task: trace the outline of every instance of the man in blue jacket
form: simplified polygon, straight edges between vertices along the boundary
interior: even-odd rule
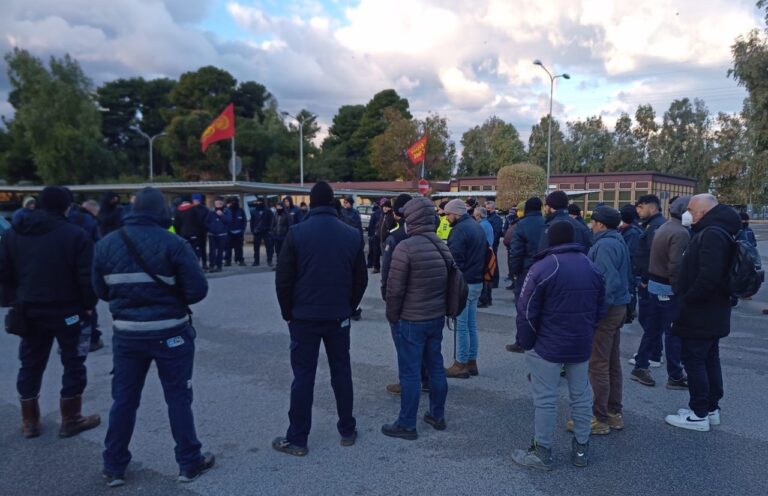
[[[478,347],[478,337],[476,316],[477,312],[478,299],[482,290],[483,277],[487,253],[487,240],[482,227],[470,217],[465,203],[459,199],[454,199],[446,204],[445,211],[448,219],[452,226],[448,239],[448,246],[458,267],[462,272],[469,289],[466,307],[456,320],[456,358],[453,364],[445,371],[448,378],[468,378],[472,375],[478,375],[477,361]]]
[[[589,374],[594,396],[592,427],[592,434],[601,435],[610,433],[611,429],[619,430],[624,428],[622,409],[622,374],[619,354],[620,350],[620,329],[624,323],[632,284],[632,278],[628,248],[616,229],[620,222],[620,214],[617,210],[607,206],[599,206],[592,212],[592,229],[595,236],[593,245],[587,255],[605,279],[605,298],[606,314],[597,324],[589,366]]]
[[[245,230],[247,226],[247,219],[244,211],[240,206],[239,198],[235,197],[230,200],[229,212],[230,214],[230,221],[226,245],[225,256],[225,266],[231,266],[232,260],[232,253],[234,250],[234,261],[240,266],[245,266],[243,250]]]
[[[171,431],[175,441],[176,460],[180,469],[179,482],[191,482],[214,465],[214,455],[201,452],[201,443],[197,438],[191,406],[193,397],[192,380],[196,333],[190,322],[188,305],[201,301],[207,295],[208,285],[194,251],[186,240],[167,231],[171,224],[170,212],[161,192],[149,187],[138,192],[133,209],[125,220],[125,227],[107,236],[98,243],[94,257],[93,284],[99,298],[108,301],[113,318],[113,334],[114,373],[112,384],[113,401],[103,455],[104,473],[108,486],[124,485],[126,469],[131,459],[129,448],[144,382],[151,363],[155,362],[168,408]]]
[[[538,248],[542,250],[548,247],[548,239],[546,235],[546,231],[551,224],[557,221],[566,221],[571,223],[574,228],[574,241],[582,245],[586,254],[592,243],[592,234],[587,226],[569,215],[568,210],[568,199],[567,195],[564,191],[556,190],[546,196],[544,210],[545,216],[545,229],[541,235]]]
[[[573,224],[566,221],[559,221],[551,224],[547,234],[549,247],[536,256],[536,261],[527,274],[517,306],[517,340],[526,351],[525,356],[530,373],[535,412],[535,437],[528,451],[514,450],[512,456],[515,462],[524,466],[546,470],[552,470],[552,448],[556,423],[561,369],[564,368],[570,394],[570,407],[573,420],[572,463],[580,468],[587,465],[592,397],[588,377],[588,361],[591,355],[593,335],[598,322],[604,314],[604,285],[602,276],[583,253],[581,244],[574,242]]]
[[[210,272],[221,272],[225,245],[228,234],[231,221],[229,210],[225,208],[224,203],[222,199],[216,199],[214,203],[214,208],[208,212],[206,219],[206,228],[208,232],[209,242],[209,246]]]
[[[362,239],[355,229],[346,225],[337,216],[332,187],[321,180],[310,191],[310,210],[306,219],[290,228],[277,263],[275,285],[282,316],[288,324],[291,342],[290,353],[294,380],[292,384],[289,415],[290,425],[285,436],[275,438],[272,443],[273,449],[296,456],[305,456],[308,452],[307,443],[311,425],[314,386],[319,349],[322,341],[326,350],[339,419],[337,424],[342,446],[352,446],[357,438],[356,421],[353,415],[353,388],[350,359],[350,321],[353,311],[359,306],[367,285],[367,272]]]
[[[271,209],[266,207],[263,198],[260,197],[255,200],[254,207],[250,209],[250,227],[253,237],[254,260],[252,266],[260,266],[260,252],[262,241],[264,244],[267,257],[268,266],[272,268],[274,249],[271,234],[272,224],[274,215]]]

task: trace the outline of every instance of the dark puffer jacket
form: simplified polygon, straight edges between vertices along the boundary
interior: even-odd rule
[[[605,314],[604,289],[604,279],[597,269],[582,252],[582,244],[572,243],[548,248],[536,256],[538,260],[528,272],[517,303],[517,340],[524,349],[533,349],[545,360],[556,363],[581,363],[590,359],[593,337],[597,324]]]
[[[18,225],[4,234],[0,243],[0,283],[3,287],[3,295],[10,300],[2,303],[7,304],[18,302],[26,304],[26,315],[31,318],[56,319],[80,315],[86,310],[93,307],[97,301],[91,285],[90,275],[93,252],[93,243],[87,233],[80,227],[70,224],[64,216],[40,210],[35,210],[24,216]]]
[[[446,260],[453,261],[450,251],[435,233],[434,216],[434,205],[427,199],[422,197],[410,200],[404,207],[404,214],[407,221],[408,238],[397,244],[393,254],[386,289],[386,316],[388,321],[393,323],[400,320],[421,321],[436,319],[445,316],[447,276]]]
[[[176,287],[174,291],[158,284],[136,262],[118,232],[111,233],[97,244],[94,259],[93,282],[97,294],[100,298],[109,302],[116,336],[129,339],[163,339],[178,334],[179,330],[187,325],[187,305],[201,301],[207,295],[208,285],[193,250],[186,240],[169,232],[170,216],[160,192],[150,188],[138,192],[133,210],[125,219],[125,230],[145,262],[160,278]]]
[[[534,262],[534,257],[538,252],[541,235],[545,227],[543,217],[541,211],[531,211],[526,213],[524,217],[514,224],[514,230],[511,241],[508,255],[509,269],[510,274],[514,276],[519,275],[530,268]]]
[[[469,214],[463,214],[452,227],[447,242],[452,255],[456,263],[461,270],[467,284],[478,284],[483,282],[483,276],[486,260],[488,244],[482,227],[471,218]]]
[[[692,226],[693,237],[683,255],[677,283],[677,294],[680,299],[680,312],[673,326],[673,334],[685,338],[709,339],[726,337],[730,332],[731,300],[728,288],[729,269],[734,248],[733,242],[724,232],[711,226],[719,226],[735,237],[741,227],[739,217],[733,209],[724,205],[717,205]]]

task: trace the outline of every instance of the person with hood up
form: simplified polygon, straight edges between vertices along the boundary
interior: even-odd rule
[[[250,210],[250,229],[253,237],[254,260],[252,266],[260,266],[260,254],[262,241],[265,247],[267,258],[268,267],[273,267],[274,248],[271,233],[274,214],[270,208],[266,208],[263,198],[258,197]]]
[[[287,196],[283,198],[282,203],[285,211],[292,219],[291,225],[301,222],[303,219],[303,214],[300,208],[294,205],[293,200],[291,196]]]
[[[97,220],[98,220],[100,237],[104,237],[111,232],[120,228],[123,224],[123,208],[120,204],[120,199],[118,194],[110,191],[104,193],[101,203]]]
[[[296,215],[291,215],[285,207],[284,201],[275,205],[275,212],[272,221],[271,236],[274,247],[275,254],[279,261],[280,253],[282,249],[283,243],[288,233],[291,226],[295,224]]]
[[[229,227],[228,236],[225,253],[225,265],[230,266],[232,262],[232,253],[234,250],[234,261],[240,266],[245,266],[243,250],[245,230],[248,224],[244,210],[240,206],[239,198],[235,197],[230,200],[230,205],[229,209],[231,220]]]
[[[190,244],[167,230],[171,224],[170,211],[161,192],[148,186],[137,193],[134,206],[122,229],[109,235],[98,243],[94,257],[93,284],[99,298],[108,301],[113,318],[113,355],[112,404],[103,455],[103,471],[108,487],[124,485],[126,469],[131,459],[129,448],[144,383],[151,364],[155,363],[163,391],[175,446],[176,461],[179,467],[178,482],[190,482],[212,467],[215,459],[214,454],[201,452],[201,444],[197,437],[191,405],[193,400],[192,380],[196,331],[192,326],[189,305],[202,301],[208,293],[208,284]]]
[[[362,221],[359,212],[354,207],[354,198],[350,196],[348,197],[343,197],[340,201],[341,206],[340,215],[340,219],[346,224],[356,229],[363,238],[363,232]]]
[[[58,341],[61,352],[60,358],[64,369],[60,394],[61,427],[59,437],[69,437],[100,425],[99,415],[81,415],[82,395],[87,384],[86,360],[90,343],[90,318],[88,314],[97,301],[91,282],[91,269],[93,257],[93,241],[83,229],[68,222],[66,214],[72,202],[71,193],[63,187],[47,186],[40,194],[37,209],[24,216],[19,224],[5,234],[0,241],[0,282],[4,299],[3,306],[12,306],[11,312],[18,317],[15,332],[21,336],[19,355],[21,363],[16,384],[21,404],[23,437],[35,438],[41,433],[39,404],[38,400],[43,376],[54,340]]]
[[[195,251],[198,260],[202,262],[203,271],[208,269],[206,225],[209,210],[203,203],[203,196],[199,193],[193,194],[191,203],[186,201],[182,202],[177,208],[174,223],[174,228],[176,233],[188,241]]]
[[[756,247],[757,243],[755,235],[753,231],[749,226],[749,222],[750,218],[746,212],[740,212],[739,215],[742,222],[742,227],[737,235],[737,239],[744,241],[751,246]]]
[[[380,204],[374,204],[372,213],[367,227],[368,237],[368,250],[367,267],[373,269],[372,273],[380,273],[381,257],[379,233],[379,224],[382,219],[382,213]],[[383,198],[381,202],[383,204],[385,200]]]

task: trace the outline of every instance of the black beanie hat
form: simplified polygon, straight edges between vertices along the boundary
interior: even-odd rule
[[[567,208],[568,204],[568,199],[567,194],[563,191],[557,190],[547,195],[546,200],[546,205],[555,210]]]
[[[597,221],[605,225],[609,229],[613,229],[617,228],[621,220],[621,215],[616,209],[606,206],[598,206],[592,213],[592,220]]]
[[[406,203],[414,197],[406,193],[401,193],[396,199],[393,205],[393,209],[398,215],[402,215],[402,210]]]
[[[574,228],[570,221],[556,221],[550,225],[547,231],[547,235],[549,246],[553,246],[570,243],[574,242]]]
[[[577,204],[573,203],[568,205],[567,209],[569,214],[574,215],[580,216],[581,214],[581,209]]]
[[[620,211],[621,219],[625,224],[632,224],[637,216],[636,208],[630,204],[626,204],[621,207]]]
[[[310,192],[310,207],[330,206],[334,206],[334,193],[332,188],[327,182],[319,181],[312,188]]]
[[[44,188],[40,195],[37,203],[40,209],[51,212],[63,214],[67,209],[72,204],[73,200],[71,192],[65,188],[58,186],[49,186]]]
[[[533,197],[528,199],[525,203],[524,208],[524,212],[541,211],[542,207],[542,201],[537,197]]]

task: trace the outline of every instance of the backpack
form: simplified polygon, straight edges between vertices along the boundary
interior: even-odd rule
[[[762,270],[761,257],[756,247],[752,245],[744,239],[736,239],[732,236],[724,229],[718,226],[711,226],[716,229],[726,234],[731,241],[734,247],[728,278],[728,289],[730,294],[737,298],[749,298],[758,292],[765,278],[764,270]]]
[[[493,280],[494,272],[496,271],[497,263],[497,259],[492,247],[487,247],[486,262],[484,269],[483,278],[484,282],[489,283]]]
[[[468,286],[460,269],[454,261],[447,258],[435,241],[427,236],[423,236],[432,242],[446,263],[447,271],[446,304],[446,310],[445,315],[453,320],[462,313],[467,303],[468,295]]]

